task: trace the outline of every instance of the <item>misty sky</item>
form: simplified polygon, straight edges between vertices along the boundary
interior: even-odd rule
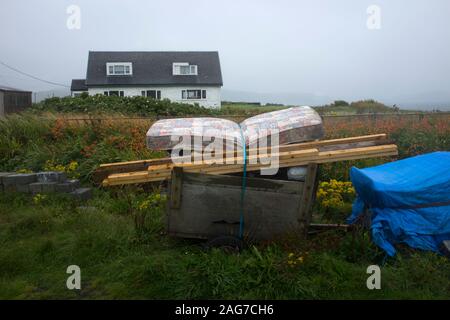
[[[220,56],[225,90],[265,93],[310,94],[337,99],[351,100],[369,98],[392,101],[400,97],[404,99],[450,99],[450,0],[412,1],[401,0],[305,1],[250,1],[178,0],[154,1],[122,0],[50,1],[0,0],[0,30],[1,40],[0,61],[39,77],[69,85],[72,78],[85,78],[88,50],[148,51],[181,50],[218,50]],[[22,76],[0,65],[0,84],[26,89],[37,90],[61,89]],[[81,10],[81,30],[69,30],[66,26],[68,5],[77,4]],[[370,30],[367,26],[367,8],[374,4],[381,8],[381,30]]]

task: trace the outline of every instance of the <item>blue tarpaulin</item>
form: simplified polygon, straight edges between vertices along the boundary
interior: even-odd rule
[[[394,245],[398,243],[404,243],[415,248],[439,252],[439,246],[443,240],[450,240],[450,152],[434,152],[364,169],[351,168],[350,176],[358,197],[353,204],[352,215],[348,218],[348,223],[354,223],[363,212],[364,206],[371,211],[371,229],[373,241],[390,255],[394,256],[396,251]]]

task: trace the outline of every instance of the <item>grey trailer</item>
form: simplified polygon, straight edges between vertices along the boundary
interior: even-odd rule
[[[173,236],[186,238],[211,239],[221,236],[229,236],[238,237],[240,232],[242,180],[240,176],[215,175],[183,172],[182,167],[175,167],[172,172],[172,176],[169,185],[167,208],[167,233]],[[247,178],[243,210],[243,238],[253,241],[270,240],[276,239],[290,233],[305,234],[311,219],[311,209],[316,189],[317,164],[309,164],[305,181],[291,181],[257,178]]]

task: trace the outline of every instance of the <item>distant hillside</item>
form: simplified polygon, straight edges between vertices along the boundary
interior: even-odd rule
[[[376,113],[387,113],[404,112],[409,110],[401,110],[397,107],[389,107],[382,103],[372,99],[364,100],[352,102],[341,100],[334,101],[333,103],[320,106],[312,106],[320,115],[344,115]],[[291,105],[283,105],[271,103],[268,103],[264,105],[256,102],[251,102],[253,103],[222,101],[222,108],[221,112],[225,114],[254,114],[273,111],[293,106]]]
[[[316,106],[332,105],[335,98],[324,95],[320,95],[302,92],[289,93],[283,92],[274,93],[260,92],[253,92],[232,90],[223,87],[222,94],[222,99],[227,101],[256,102],[263,104],[307,105]],[[391,106],[395,105],[402,110],[432,111],[438,109],[442,111],[450,111],[450,93],[437,91],[435,92],[430,92],[384,97],[372,96],[378,101],[387,106]],[[359,100],[362,98],[346,98],[349,100]]]
[[[308,93],[297,92],[293,93],[281,93],[259,92],[252,92],[232,90],[224,88],[221,94],[223,100],[230,101],[253,102],[259,102],[262,104],[274,104],[297,105],[323,105],[329,103],[333,101],[333,99],[329,97]]]
[[[331,104],[322,106],[314,107],[320,114],[328,115],[339,114],[356,114],[379,113],[387,113],[400,112],[399,108],[395,106],[393,107],[389,107],[382,103],[372,99],[368,99],[349,103],[343,100],[338,100]]]

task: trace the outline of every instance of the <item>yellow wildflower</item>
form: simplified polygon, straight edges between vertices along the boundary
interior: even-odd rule
[[[47,198],[47,196],[45,195],[40,194],[36,194],[33,198],[33,199],[34,204],[39,204]]]

